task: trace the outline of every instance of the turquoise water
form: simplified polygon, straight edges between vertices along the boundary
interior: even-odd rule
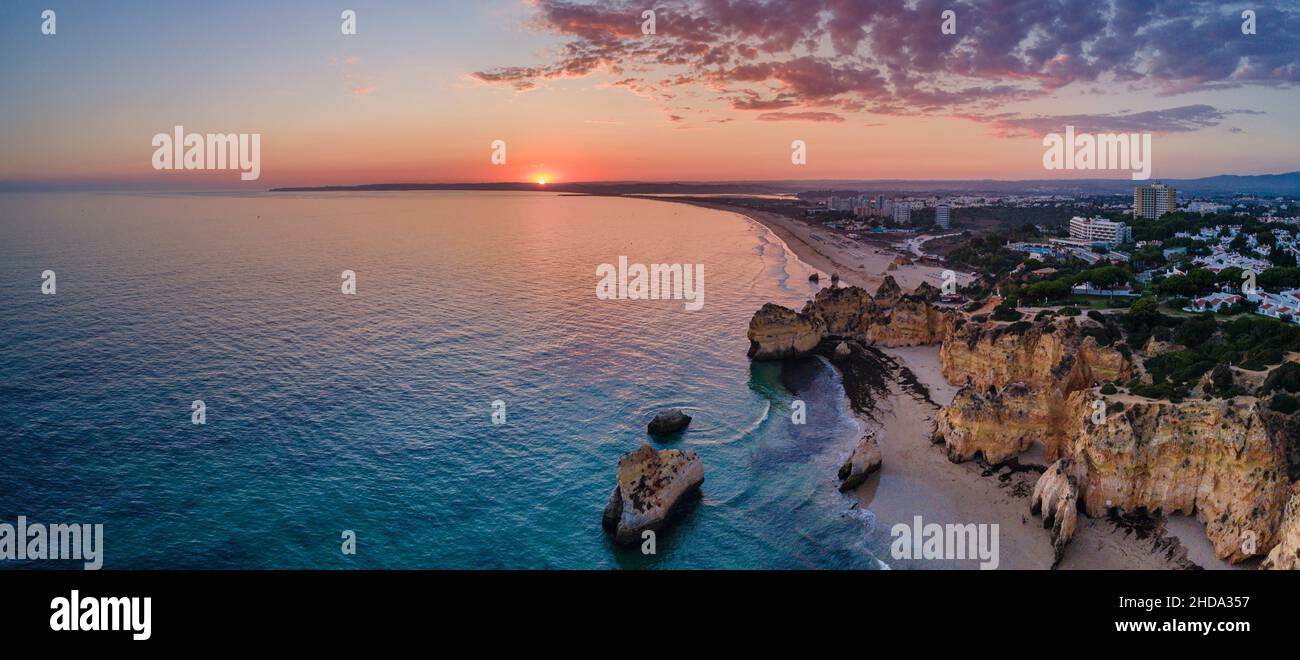
[[[764,229],[737,215],[668,202],[528,193],[448,193],[156,195],[8,193],[0,200],[0,521],[104,523],[106,568],[780,568],[873,566],[872,519],[835,491],[834,472],[858,433],[834,370],[821,360],[803,364],[809,424],[794,426],[779,364],[749,364],[745,331],[750,315],[766,301],[798,306],[811,295],[807,269]],[[618,457],[646,442],[645,423],[662,406],[683,406],[696,418],[684,436],[666,445],[697,450],[706,466],[703,496],[660,541],[654,557],[613,547],[599,526]],[[595,298],[596,267],[624,255],[632,262],[705,263],[705,307],[692,313],[679,301],[606,301]],[[357,296],[339,293],[344,269],[357,272]],[[357,533],[357,555],[340,553],[341,530]],[[57,295],[41,295],[41,272],[56,271]],[[207,424],[191,425],[191,401],[205,401]],[[492,400],[506,402],[506,424],[492,425]]]

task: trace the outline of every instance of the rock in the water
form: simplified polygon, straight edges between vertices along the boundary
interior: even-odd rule
[[[1066,545],[1074,533],[1077,522],[1078,489],[1074,478],[1070,473],[1072,466],[1070,459],[1061,459],[1052,464],[1040,477],[1036,483],[1031,498],[1031,513],[1037,515],[1041,513],[1044,527],[1051,529],[1051,540],[1054,551],[1054,566],[1061,561]]]
[[[836,287],[840,280],[840,278],[837,272],[833,272],[831,276],[831,286]]]
[[[647,429],[650,434],[660,435],[673,433],[686,428],[693,419],[678,408],[660,412],[649,423]]]
[[[860,439],[851,456],[839,469],[838,474],[841,483],[839,487],[840,491],[848,491],[862,484],[869,475],[880,468],[882,460],[881,453],[874,433],[868,432]]]
[[[808,280],[811,282],[817,283],[821,280],[819,274],[814,272],[809,276]]]
[[[670,518],[685,496],[697,490],[703,482],[704,476],[702,463],[695,452],[672,449],[658,451],[646,443],[638,450],[625,454],[618,462],[616,486],[611,495],[603,514],[602,523],[605,530],[613,535],[616,542],[625,545],[640,542],[643,530],[660,530]]]
[[[835,347],[833,356],[835,361],[838,362],[846,359],[850,357],[853,352],[847,342],[841,341]]]
[[[820,342],[825,332],[826,324],[821,318],[801,314],[783,306],[767,303],[751,319],[747,334],[750,341],[749,357],[760,360],[794,358],[801,357],[813,351]]]

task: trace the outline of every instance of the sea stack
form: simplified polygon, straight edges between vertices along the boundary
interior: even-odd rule
[[[750,341],[749,357],[760,360],[775,360],[801,357],[810,353],[818,346],[825,332],[826,324],[820,317],[812,317],[772,303],[767,303],[752,317],[747,334]]]
[[[696,452],[671,449],[658,451],[646,443],[638,450],[623,455],[618,462],[616,485],[604,510],[602,522],[604,529],[612,534],[616,543],[626,545],[640,542],[642,531],[663,529],[686,497],[698,490],[704,479],[703,466]]]
[[[647,426],[648,433],[655,435],[662,435],[671,434],[685,429],[693,419],[678,408],[659,412]]]

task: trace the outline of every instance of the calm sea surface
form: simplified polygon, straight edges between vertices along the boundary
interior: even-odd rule
[[[858,433],[834,371],[823,362],[813,363],[807,425],[790,424],[791,395],[780,383],[780,365],[749,363],[745,330],[751,314],[766,301],[799,307],[811,294],[807,270],[768,231],[739,216],[670,202],[528,193],[418,193],[354,194],[0,194],[0,522],[104,523],[106,568],[543,568],[641,567],[774,568],[874,566],[889,537],[835,490],[834,473]],[[696,418],[683,438],[666,445],[697,450],[706,467],[703,497],[659,543],[656,557],[613,547],[599,526],[619,456],[648,440],[644,426],[656,408],[681,405]],[[624,255],[632,262],[704,263],[706,306],[692,313],[679,301],[602,301],[595,298],[596,266]],[[357,272],[357,296],[340,294],[342,270]],[[341,530],[356,530],[357,555],[340,553]],[[207,424],[191,425],[191,401],[206,402]],[[57,295],[41,295],[41,273],[57,273]],[[506,402],[506,424],[492,425],[493,400]]]

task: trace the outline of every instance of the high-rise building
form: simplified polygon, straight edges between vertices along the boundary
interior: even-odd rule
[[[936,205],[935,212],[935,225],[938,227],[946,230],[950,228],[950,207],[945,204]]]
[[[903,225],[910,224],[910,220],[911,205],[906,202],[895,202],[893,214],[894,223],[897,225]]]
[[[1137,186],[1134,190],[1133,217],[1138,218],[1146,218],[1155,219],[1175,209],[1176,205],[1176,188],[1162,184],[1154,184],[1149,186]]]
[[[1071,219],[1069,227],[1071,239],[1092,243],[1105,243],[1111,246],[1132,241],[1132,230],[1124,223],[1118,223],[1099,218],[1085,218],[1077,216]]]

